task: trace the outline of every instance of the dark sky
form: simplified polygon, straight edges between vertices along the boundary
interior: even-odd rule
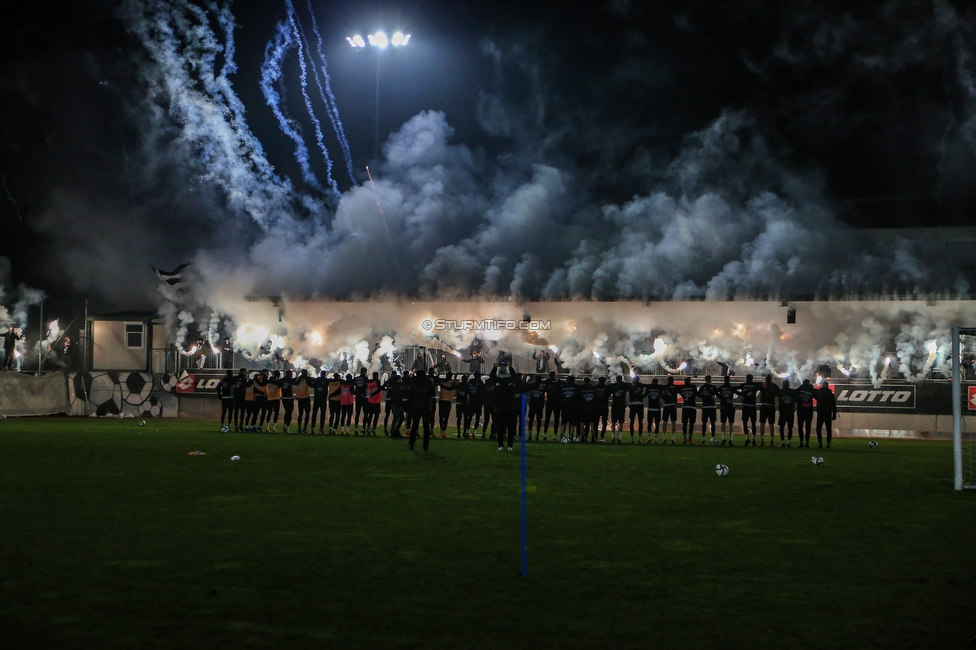
[[[359,177],[374,155],[373,130],[377,51],[353,51],[344,37],[381,28],[412,33],[408,48],[380,52],[379,140],[423,110],[443,110],[457,141],[499,168],[543,163],[563,169],[594,205],[619,204],[659,188],[690,137],[729,113],[747,116],[749,136],[781,166],[817,188],[839,222],[854,227],[971,225],[976,199],[976,64],[973,60],[976,18],[972,4],[953,2],[770,2],[446,2],[313,2],[324,40],[333,89]],[[197,207],[172,196],[180,187],[157,182],[157,142],[141,122],[149,82],[145,73],[148,54],[120,15],[118,3],[88,0],[69,3],[40,1],[7,6],[0,34],[0,171],[14,201],[0,201],[0,255],[11,260],[7,288],[23,282],[72,305],[84,294],[109,304],[83,250],[107,241],[121,250],[144,231],[134,221],[164,221],[172,225],[152,232],[154,246],[139,248],[146,265],[172,266],[195,253],[198,238],[214,251],[243,234],[219,219],[201,219]],[[289,141],[282,136],[258,86],[265,46],[284,10],[282,1],[235,2],[238,72],[231,81],[248,111],[248,123],[281,174],[300,178]],[[298,112],[297,65],[293,57],[286,65],[285,91],[307,135],[312,127]],[[67,221],[56,216],[64,204],[86,204]],[[112,206],[138,216],[101,217]],[[340,190],[349,190],[350,179],[337,171]],[[304,0],[296,0],[299,17],[308,23]],[[65,252],[68,238],[78,250]]]

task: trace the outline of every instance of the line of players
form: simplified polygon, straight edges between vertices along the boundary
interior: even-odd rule
[[[520,423],[520,395],[527,394],[527,438],[548,440],[549,426],[553,423],[553,441],[564,437],[573,442],[604,442],[609,425],[612,443],[622,443],[623,430],[629,416],[630,443],[642,443],[646,411],[648,443],[674,443],[679,415],[684,444],[692,444],[700,410],[702,442],[733,446],[737,397],[746,446],[753,445],[764,446],[767,424],[772,446],[778,424],[781,447],[791,447],[796,422],[800,447],[808,447],[815,414],[818,445],[822,447],[824,429],[828,448],[832,440],[832,423],[837,417],[836,400],[826,380],[817,387],[805,379],[795,390],[786,379],[778,386],[770,374],[760,383],[747,374],[745,382],[732,386],[729,376],[716,386],[709,375],[697,387],[687,378],[679,385],[670,375],[662,385],[657,378],[645,385],[636,377],[628,384],[619,375],[612,384],[602,377],[595,383],[587,376],[579,382],[573,377],[518,375],[503,364],[484,376],[479,372],[457,378],[450,372],[393,374],[386,382],[363,368],[357,376],[322,373],[314,379],[304,370],[296,376],[292,371],[263,371],[252,377],[242,368],[236,378],[230,370],[217,387],[222,402],[221,425],[233,425],[236,430],[276,432],[282,410],[283,430],[288,434],[296,404],[298,433],[325,433],[327,413],[329,434],[377,435],[381,402],[386,401],[383,434],[399,438],[404,427],[414,441],[422,425],[426,449],[436,419],[444,438],[454,409],[458,438],[486,437],[489,427],[501,450],[505,433],[511,442]],[[721,443],[715,438],[717,421],[721,431]]]

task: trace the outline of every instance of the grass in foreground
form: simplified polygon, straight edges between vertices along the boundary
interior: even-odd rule
[[[0,643],[4,648],[343,647],[961,647],[976,634],[973,585],[976,580],[976,494],[951,491],[951,445],[938,442],[885,441],[873,451],[864,440],[837,440],[819,469],[809,462],[818,450],[587,445],[529,444],[529,576],[520,577],[519,457],[481,441],[436,440],[428,453],[406,451],[406,442],[377,439],[217,433],[212,422],[152,421],[142,429],[133,420],[9,419],[0,423]],[[712,470],[719,461],[730,466],[731,475],[719,479]]]

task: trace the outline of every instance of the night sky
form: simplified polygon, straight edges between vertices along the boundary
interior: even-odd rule
[[[971,225],[976,191],[976,9],[956,2],[735,2],[312,2],[358,184],[370,164],[384,201],[394,201],[387,225],[398,245],[379,239],[350,248],[349,240],[374,236],[337,230],[346,203],[352,219],[362,224],[373,193],[357,201],[333,130],[325,132],[342,201],[309,188],[259,86],[266,45],[286,13],[283,1],[234,2],[238,72],[229,78],[247,111],[247,124],[279,176],[294,183],[288,224],[260,225],[226,200],[234,188],[214,182],[200,141],[181,142],[182,122],[170,112],[170,98],[155,93],[167,79],[134,26],[133,15],[148,15],[158,3],[81,1],[69,3],[37,2],[6,6],[0,48],[0,169],[13,200],[0,201],[0,281],[10,295],[20,283],[48,292],[54,309],[73,310],[85,296],[102,308],[144,308],[159,300],[150,264],[167,269],[191,260],[206,284],[200,303],[243,272],[249,278],[233,290],[333,295],[394,291],[413,294],[486,293],[535,297],[811,293],[961,288],[957,278],[913,248],[922,270],[900,283],[874,280],[899,273],[878,251],[861,252],[853,242],[830,267],[848,269],[827,281],[815,245],[748,274],[729,265],[749,267],[768,227],[747,225],[735,249],[713,254],[707,243],[676,242],[692,261],[667,278],[635,278],[613,260],[671,259],[667,216],[633,206],[634,199],[669,198],[678,207],[718,195],[725,202],[689,229],[693,240],[724,224],[746,223],[762,197],[776,196],[791,228],[861,228]],[[389,159],[383,145],[391,134],[425,111],[443,111],[438,128],[457,149],[443,159],[419,161],[425,175],[456,164],[464,178],[449,172],[436,220],[420,206],[431,182],[415,183],[419,168]],[[280,89],[311,153],[311,168],[321,180],[327,176],[301,96],[295,51],[285,61]],[[381,28],[413,35],[406,48],[354,51],[344,37]],[[536,187],[547,187],[546,213],[520,212],[519,231],[488,232],[498,214],[510,212]],[[403,241],[400,278],[361,280]],[[287,256],[291,245],[305,247],[296,264],[323,268],[307,275],[268,259]],[[656,224],[643,251],[627,250],[623,243],[650,218]],[[380,159],[374,159],[374,98],[378,55]],[[809,263],[800,280],[756,281]],[[542,168],[558,170],[559,199],[543,179]],[[298,18],[312,39],[305,0],[294,0]],[[621,225],[628,204],[643,215]],[[592,284],[578,284],[573,273],[592,274]],[[273,244],[283,227],[291,243]]]

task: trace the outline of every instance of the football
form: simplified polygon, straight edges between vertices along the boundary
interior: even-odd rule
[[[729,466],[722,464],[718,464],[715,468],[715,473],[720,477],[726,477],[729,473]]]
[[[139,422],[139,426],[141,427],[145,427],[146,425],[146,424],[145,420],[143,420]]]
[[[869,448],[876,448],[878,447],[878,443],[875,441],[870,441],[869,444]]]
[[[570,441],[568,437],[564,436],[560,441],[563,445],[569,444]]]
[[[715,438],[711,438],[710,443],[713,446],[717,446],[719,445],[719,441]]]
[[[222,425],[219,430],[223,433],[229,433],[231,429],[229,425]]]
[[[814,456],[811,460],[812,464],[816,466],[822,466],[824,462],[823,458],[818,456]]]
[[[239,455],[235,455],[231,457],[232,462],[233,461],[240,461],[241,459]]]

